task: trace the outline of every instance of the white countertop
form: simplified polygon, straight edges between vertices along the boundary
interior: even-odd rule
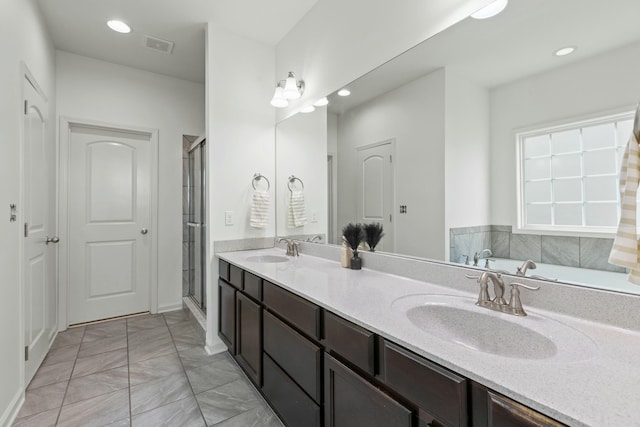
[[[270,249],[221,253],[217,256],[307,299],[408,349],[570,426],[604,426],[619,427],[640,426],[640,333],[538,309],[527,308],[525,290],[522,299],[529,316],[522,318],[477,307],[473,303],[478,295],[429,283],[366,269],[357,271],[342,268],[338,262],[303,254],[284,263],[260,263],[246,261],[249,256],[265,254],[285,256],[283,249]],[[425,332],[412,323],[405,312],[407,296],[429,299],[428,294],[457,296],[460,301],[469,301],[468,309],[485,311],[504,320],[525,326],[555,340],[558,348],[557,355],[543,359],[520,359],[484,353]],[[460,274],[453,269],[451,274]]]

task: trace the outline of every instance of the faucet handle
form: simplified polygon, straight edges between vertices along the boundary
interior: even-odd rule
[[[536,291],[540,289],[539,287],[534,287],[515,282],[510,284],[511,288],[511,292],[509,304],[509,308],[514,315],[521,316],[525,316],[527,315],[523,308],[520,297],[520,288],[529,289],[527,290]]]
[[[487,282],[483,278],[484,273],[481,275],[473,275],[465,274],[465,277],[469,279],[476,279],[480,286],[480,290],[476,304],[480,306],[485,306],[491,302],[488,291],[488,286]]]

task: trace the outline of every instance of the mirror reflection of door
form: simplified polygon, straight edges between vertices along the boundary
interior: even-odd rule
[[[393,141],[389,140],[381,143],[371,144],[357,149],[357,196],[357,222],[368,224],[377,222],[383,225],[384,236],[376,247],[376,251],[394,252],[394,221],[393,214],[394,194],[393,147]]]

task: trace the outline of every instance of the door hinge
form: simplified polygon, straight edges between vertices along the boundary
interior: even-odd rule
[[[24,115],[27,115],[28,106],[28,102],[25,98],[24,103]]]
[[[25,222],[24,227],[24,237],[28,237],[29,233],[28,227],[28,223]]]
[[[389,221],[392,222],[392,214],[390,214],[389,217]]]
[[[390,160],[390,162],[391,164],[393,160],[392,159],[392,155],[389,156]]]
[[[25,361],[28,361],[29,359],[29,347],[27,346],[25,346]]]

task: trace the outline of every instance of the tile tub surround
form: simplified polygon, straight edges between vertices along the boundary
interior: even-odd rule
[[[230,356],[225,353],[209,356],[204,349],[204,338],[194,329],[187,311],[181,310],[158,315],[146,315],[72,328],[58,334],[45,360],[27,389],[25,403],[13,425],[43,427],[52,426],[123,426],[226,427],[243,426],[282,427],[281,423]],[[81,351],[90,348],[90,354],[83,357]]]
[[[527,279],[521,279],[526,284],[542,287],[538,292],[522,292],[523,304],[531,316],[515,320],[525,326],[541,316],[582,332],[592,343],[587,354],[574,360],[559,356],[540,360],[525,360],[499,356],[473,351],[452,342],[432,338],[412,324],[405,315],[392,308],[395,301],[410,294],[444,294],[476,299],[478,285],[463,275],[474,271],[467,268],[377,253],[363,253],[363,270],[357,271],[341,268],[339,264],[339,247],[302,243],[300,249],[301,255],[285,263],[272,264],[246,262],[247,257],[260,254],[285,255],[282,249],[222,253],[218,256],[303,297],[410,350],[560,421],[572,426],[640,426],[640,408],[637,404],[637,397],[640,393],[640,365],[637,361],[637,350],[640,346],[640,296],[619,294]],[[513,282],[513,277],[506,277],[506,284]],[[562,346],[573,344],[563,341]]]

